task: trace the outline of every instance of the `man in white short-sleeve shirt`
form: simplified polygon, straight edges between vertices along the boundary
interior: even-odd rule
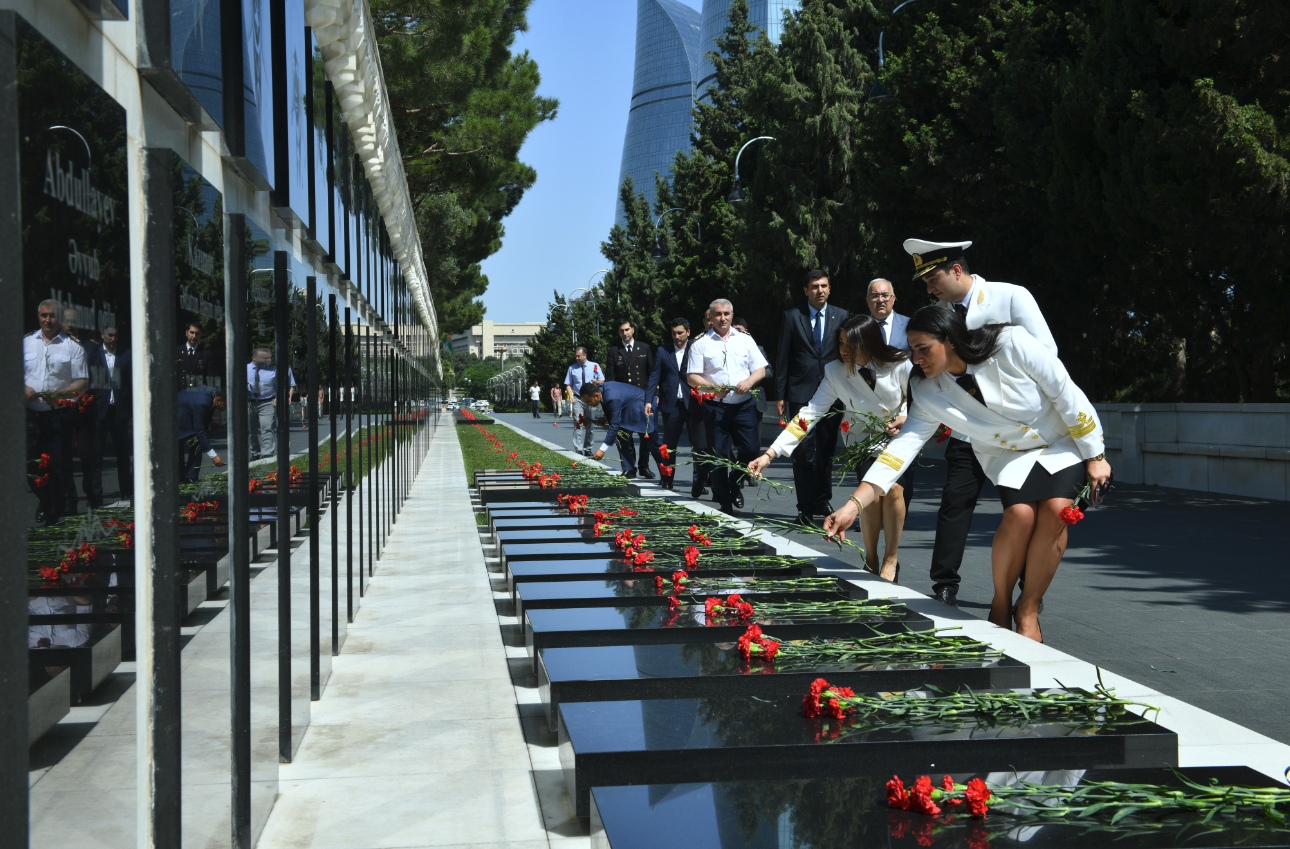
[[[732,328],[733,308],[730,300],[718,299],[709,307],[713,327],[695,341],[688,363],[688,381],[697,393],[712,393],[715,397],[703,399],[700,405],[710,448],[717,457],[729,456],[732,441],[739,464],[746,464],[757,454],[759,445],[757,414],[751,391],[765,376],[767,363],[751,336]],[[732,513],[736,506],[742,507],[742,496],[733,485],[727,467],[709,465],[709,474],[715,497],[724,513]],[[728,389],[716,389],[722,386],[732,387]]]
[[[35,517],[39,524],[54,524],[66,510],[74,509],[76,497],[72,477],[72,460],[75,447],[75,434],[78,399],[88,388],[88,370],[84,348],[64,333],[60,320],[61,308],[59,302],[51,299],[41,302],[38,307],[39,329],[23,337],[24,376],[27,429],[27,456],[37,470],[27,481],[41,502]]]

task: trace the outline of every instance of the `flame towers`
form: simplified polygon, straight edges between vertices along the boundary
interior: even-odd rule
[[[616,195],[626,177],[631,176],[635,189],[644,193],[652,208],[655,198],[655,171],[669,179],[671,175],[671,164],[677,152],[689,150],[693,104],[716,79],[713,64],[706,56],[727,26],[729,0],[704,0],[702,13],[678,0],[638,0],[635,72]],[[750,23],[766,30],[773,43],[780,39],[784,11],[798,11],[800,0],[750,0]],[[616,222],[625,224],[625,213],[620,199],[616,204]]]

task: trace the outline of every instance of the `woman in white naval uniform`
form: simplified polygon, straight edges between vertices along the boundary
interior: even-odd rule
[[[1067,527],[1059,515],[1088,480],[1098,487],[1110,480],[1111,469],[1104,456],[1102,428],[1091,403],[1071,379],[1059,359],[1022,327],[992,323],[970,331],[958,314],[938,307],[925,307],[911,317],[908,333],[914,367],[910,383],[911,403],[909,419],[845,505],[825,520],[826,531],[846,531],[858,512],[889,489],[941,423],[966,436],[985,473],[997,487],[1005,512],[993,542],[992,561],[994,592],[989,621],[1012,629],[1011,595],[1024,565],[1027,579],[1015,611],[1015,628],[1021,634],[1042,642],[1037,610],[1066,549]]]
[[[768,450],[749,464],[750,471],[759,474],[776,456],[788,456],[838,399],[844,404],[843,421],[853,428],[859,415],[871,414],[888,421],[888,432],[896,435],[905,421],[908,410],[907,390],[911,368],[908,352],[886,345],[880,325],[869,314],[853,314],[840,325],[838,333],[839,359],[826,364],[823,380],[810,401],[786,427]],[[899,579],[898,548],[909,503],[913,493],[913,463],[909,465],[887,492],[870,503],[860,516],[866,555],[866,569],[894,582]],[[877,556],[879,531],[886,532],[886,546],[880,569]],[[870,459],[856,468],[857,479],[863,478],[874,460]],[[844,431],[842,437],[846,445],[852,436]]]

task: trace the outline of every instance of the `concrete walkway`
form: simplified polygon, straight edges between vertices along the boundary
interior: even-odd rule
[[[295,847],[363,849],[460,846],[533,848],[550,846],[535,787],[534,767],[519,719],[518,696],[511,679],[489,577],[471,509],[460,450],[450,419],[433,432],[429,453],[385,549],[321,700],[313,703],[312,720],[293,763],[280,768],[280,794],[258,846],[264,849]]]

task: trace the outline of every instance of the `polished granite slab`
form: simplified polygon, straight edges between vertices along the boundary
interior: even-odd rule
[[[822,721],[801,716],[801,693],[777,697],[726,696],[698,699],[622,700],[561,704],[558,731],[560,763],[578,816],[589,816],[589,788],[610,785],[732,781],[754,776],[766,779],[801,779],[821,776],[900,775],[973,771],[1088,769],[1099,767],[1156,767],[1178,764],[1177,734],[1129,712],[1111,723],[1074,723],[1033,720],[1001,725],[977,717],[940,725],[898,726],[886,719],[887,727],[857,725],[838,734]]]
[[[672,584],[667,571],[662,569],[663,587],[658,586],[654,576],[646,575],[642,579],[551,582],[537,582],[518,585],[515,595],[515,614],[522,624],[526,610],[578,607],[659,606],[667,605],[672,594]],[[798,599],[803,600],[841,598],[868,598],[867,592],[859,587],[835,578],[832,586],[802,590],[757,590],[754,585],[697,593],[699,597],[736,593],[776,600]],[[747,580],[756,576],[740,575],[735,580]],[[680,595],[694,597],[696,593],[684,593]]]
[[[628,786],[596,787],[591,791],[590,832],[592,849],[817,849],[824,846],[851,849],[987,849],[1091,849],[1096,846],[1123,849],[1227,849],[1231,847],[1290,848],[1290,830],[1260,816],[1219,816],[1216,823],[1204,824],[1202,814],[1176,814],[1165,819],[1145,812],[1111,825],[1118,807],[1086,818],[1044,818],[1008,815],[1007,809],[993,807],[983,820],[960,815],[933,817],[888,808],[884,786],[890,775],[878,772],[856,777],[820,777],[803,780],[763,780],[754,773],[741,780],[715,783],[664,783]],[[1094,780],[1184,786],[1168,768],[1023,772],[1020,777],[1032,783],[1074,786]],[[1195,783],[1276,787],[1278,782],[1247,767],[1186,767],[1178,771]],[[995,786],[1014,783],[1012,772],[986,773],[957,772],[951,775],[961,785],[976,776]],[[932,774],[937,781],[944,771]]]
[[[636,485],[627,483],[620,485],[597,487],[576,486],[545,488],[525,482],[518,483],[508,482],[489,483],[484,481],[477,488],[481,504],[486,506],[494,503],[544,501],[556,502],[559,495],[587,495],[593,498],[638,496],[641,492]]]
[[[598,559],[577,559],[518,561],[507,564],[506,571],[508,590],[515,599],[519,586],[528,583],[576,581],[593,579],[612,580],[639,580],[641,575],[632,565],[619,558],[602,556]],[[820,558],[802,562],[801,566],[782,568],[761,567],[740,557],[700,560],[700,568],[687,570],[695,577],[761,576],[776,577],[814,576],[831,558]],[[681,566],[679,555],[675,561],[652,563],[661,574]]]
[[[801,696],[816,678],[825,677],[832,683],[866,692],[907,690],[932,685],[946,689],[969,687],[974,690],[1022,688],[1030,687],[1030,667],[1007,656],[980,662],[960,661],[953,664],[822,664],[779,660],[776,664],[744,660],[731,642],[704,643],[548,648],[539,654],[537,669],[538,688],[551,729],[556,729],[558,708],[562,703],[621,699],[700,698],[722,696]]]
[[[626,528],[619,528],[597,536],[592,525],[567,525],[545,528],[498,529],[494,534],[495,539],[502,544],[545,543],[579,543],[612,542],[615,533]],[[693,522],[685,524],[675,523],[663,525],[632,524],[629,529],[647,538],[646,548],[653,550],[661,546],[677,550],[683,550],[694,543],[685,531]],[[723,529],[707,528],[703,530],[714,544],[710,547],[703,547],[705,552],[724,547],[738,546],[745,547],[756,543],[735,529]],[[651,533],[660,531],[664,528],[671,530],[673,539],[656,542],[650,539]]]
[[[736,641],[753,622],[785,640],[793,639],[870,636],[876,631],[882,633],[930,630],[934,627],[930,619],[904,608],[891,616],[861,614],[850,617],[807,615],[769,619],[757,616],[731,624],[707,625],[702,604],[683,604],[672,610],[666,607],[570,608],[528,611],[525,643],[536,673],[538,654],[548,648],[580,646],[633,645],[655,645],[667,643],[704,643],[716,641]]]
[[[502,540],[499,546],[501,565],[505,567],[514,562],[534,560],[601,559],[617,556],[619,552],[610,537],[586,540],[569,539],[546,542],[521,541],[513,542]],[[741,538],[723,541],[703,550],[703,556],[740,555],[754,556],[775,554],[774,549],[756,540]],[[662,544],[650,547],[654,552],[681,554],[690,542],[675,544]]]

